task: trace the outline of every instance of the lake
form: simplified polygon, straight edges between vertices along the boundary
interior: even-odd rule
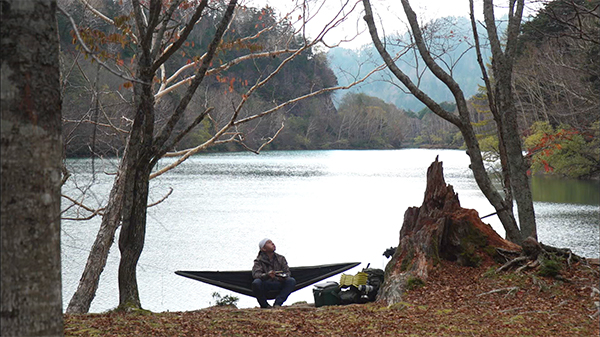
[[[479,191],[468,167],[470,161],[463,150],[404,149],[400,150],[370,150],[284,151],[262,152],[259,156],[248,152],[196,155],[177,168],[151,181],[151,203],[160,200],[172,188],[173,192],[165,201],[149,209],[145,247],[138,264],[138,282],[142,307],[155,312],[197,310],[214,304],[213,293],[240,297],[238,307],[256,307],[256,299],[176,275],[175,270],[249,270],[258,252],[258,242],[265,237],[271,238],[292,267],[343,262],[362,262],[359,266],[345,273],[354,274],[367,266],[383,269],[388,260],[382,255],[386,248],[397,246],[404,213],[408,207],[421,205],[425,192],[427,168],[438,155],[443,164],[446,183],[453,185],[463,207],[476,209],[482,217],[495,211]],[[577,254],[587,257],[599,257],[599,222],[600,182],[547,179],[535,177],[532,181],[539,240],[545,244],[570,248]],[[97,218],[86,222],[62,221],[62,253],[64,310],[75,291],[101,220]],[[116,162],[112,160],[95,160],[85,159],[70,159],[67,163],[73,175],[62,191],[74,196],[86,191],[85,203],[91,206],[105,205],[114,176],[100,172],[114,173]],[[119,253],[116,243],[111,251],[90,312],[102,312],[118,306],[117,274]],[[302,301],[313,302],[312,285],[292,294],[286,304]],[[496,215],[483,219],[504,237],[504,231]],[[172,159],[159,162],[160,167],[167,165]],[[71,209],[64,214],[72,216],[76,213]],[[329,280],[339,281],[339,274]]]

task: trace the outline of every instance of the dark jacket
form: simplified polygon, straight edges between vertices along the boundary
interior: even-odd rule
[[[264,251],[260,251],[257,257],[254,261],[254,265],[252,269],[252,275],[254,279],[261,278],[259,279],[265,280],[269,279],[268,273],[272,270],[277,272],[281,271],[285,273],[288,277],[291,276],[288,264],[284,256],[274,253],[272,261]]]

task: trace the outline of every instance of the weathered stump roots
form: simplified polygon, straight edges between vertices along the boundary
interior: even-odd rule
[[[487,224],[483,223],[475,210],[461,208],[458,196],[451,185],[446,185],[443,174],[442,162],[436,159],[427,170],[427,184],[423,204],[419,207],[411,207],[405,212],[403,224],[400,233],[400,240],[399,245],[386,268],[384,283],[378,294],[378,301],[389,304],[400,302],[404,292],[414,284],[425,282],[429,272],[441,259],[453,261],[466,266],[477,266],[485,255],[496,258],[501,257],[500,252],[521,254],[521,247],[502,238]]]

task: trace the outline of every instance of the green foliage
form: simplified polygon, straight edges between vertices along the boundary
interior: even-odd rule
[[[598,122],[594,123],[590,131],[582,133],[568,125],[564,125],[554,128],[547,122],[535,122],[530,129],[530,135],[525,139],[524,144],[532,161],[531,171],[534,173],[552,173],[563,176],[576,178],[588,176],[598,170],[598,165],[600,162],[600,151],[598,147]]]
[[[215,301],[215,305],[218,306],[236,306],[239,299],[238,297],[229,295],[226,295],[222,297],[218,292],[213,292],[212,296]]]
[[[452,102],[445,101],[438,104],[447,112],[452,112],[456,110],[456,103]],[[419,119],[421,119],[428,114],[433,113],[429,108],[425,107],[418,112],[416,114]]]

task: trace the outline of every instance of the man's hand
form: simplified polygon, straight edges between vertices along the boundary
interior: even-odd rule
[[[272,270],[268,272],[268,274],[269,278],[274,279],[276,277],[275,273],[276,275],[275,271]]]

